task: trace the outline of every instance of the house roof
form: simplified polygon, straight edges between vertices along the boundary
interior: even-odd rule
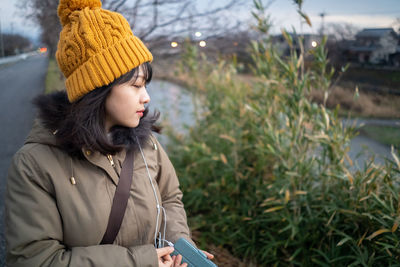
[[[372,52],[378,49],[377,48],[376,46],[350,46],[349,49],[349,51],[356,52]]]
[[[356,37],[381,37],[387,34],[392,32],[396,35],[397,35],[393,29],[394,28],[372,28],[368,29],[364,29],[358,33],[357,33]]]

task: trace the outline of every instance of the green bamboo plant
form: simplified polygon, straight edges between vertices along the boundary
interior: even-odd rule
[[[182,69],[193,79],[189,88],[200,102],[202,107],[196,125],[191,128],[187,136],[171,137],[172,142],[169,148],[184,192],[184,201],[192,229],[200,231],[203,244],[213,243],[224,247],[250,265],[269,266],[400,266],[400,204],[399,199],[400,167],[397,154],[393,150],[393,160],[388,160],[384,166],[376,166],[371,160],[365,167],[356,171],[348,154],[350,141],[356,134],[355,129],[343,127],[337,110],[329,110],[323,105],[311,103],[307,97],[311,90],[324,90],[327,99],[335,71],[329,67],[325,46],[326,38],[316,49],[305,51],[301,37],[282,31],[290,50],[290,55],[282,55],[273,43],[270,34],[270,20],[261,1],[254,0],[255,9],[253,13],[259,30],[263,37],[251,44],[253,78],[250,82],[238,78],[236,65],[227,61],[210,64],[205,58],[199,59],[192,49],[184,55]],[[311,23],[302,9],[302,1],[294,1],[302,18],[307,24]],[[312,63],[306,69],[305,58],[311,59]]]

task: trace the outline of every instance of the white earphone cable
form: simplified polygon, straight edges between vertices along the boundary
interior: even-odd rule
[[[160,248],[164,246],[161,245],[161,240],[163,243],[163,245],[165,245],[166,230],[167,218],[165,209],[161,206],[157,195],[156,190],[149,171],[147,162],[140,144],[138,137],[136,135],[136,139],[141,153],[141,155],[144,161],[146,169],[153,191],[156,201],[157,208],[156,227],[154,238],[154,243],[156,248]],[[161,213],[160,209],[162,209],[164,217],[164,225],[163,234],[162,236],[160,231],[159,233],[159,243],[157,246],[157,230],[159,223],[160,219],[159,218]],[[161,223],[160,225],[160,230],[161,228]]]

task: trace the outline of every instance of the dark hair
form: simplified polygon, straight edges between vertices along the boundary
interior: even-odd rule
[[[117,79],[110,84],[93,90],[75,102],[69,104],[66,93],[50,96],[41,96],[36,98],[34,102],[39,108],[39,115],[46,127],[56,132],[55,136],[58,144],[64,150],[73,155],[80,155],[82,148],[98,151],[103,154],[114,154],[126,146],[133,146],[136,142],[136,137],[142,138],[147,138],[151,131],[160,132],[161,128],[153,124],[159,119],[159,112],[155,111],[151,116],[147,107],[144,114],[136,128],[131,128],[120,126],[111,127],[112,143],[109,139],[105,127],[105,102],[113,86],[125,83],[138,77],[138,66]],[[150,64],[146,62],[142,66],[145,77],[146,84],[150,83],[152,76],[152,69]]]

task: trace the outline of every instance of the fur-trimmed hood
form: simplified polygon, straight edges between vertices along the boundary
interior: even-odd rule
[[[35,120],[34,125],[25,143],[37,143],[60,147],[62,149],[71,154],[76,156],[81,153],[82,147],[74,147],[74,143],[70,140],[66,140],[59,138],[58,133],[61,131],[65,131],[71,128],[71,120],[67,120],[68,113],[73,112],[71,109],[72,104],[68,100],[66,92],[57,92],[46,95],[41,95],[34,100],[34,103],[38,109],[38,118]],[[140,143],[146,142],[152,132],[152,131],[159,132],[160,128],[154,125],[159,117],[159,111],[149,116],[149,110],[146,108],[138,126],[134,128],[129,128],[120,126],[116,126],[111,129],[111,134],[112,144],[121,147],[119,148],[129,147],[135,149],[137,148],[137,137]]]
[[[140,124],[139,128],[128,129],[122,133],[128,134],[128,138],[120,138],[128,143],[136,139],[134,134],[140,134],[142,138],[148,137],[149,141],[141,143],[141,151],[135,153],[132,185],[129,190],[129,197],[123,219],[117,236],[114,243],[106,246],[100,244],[109,220],[110,213],[126,155],[124,150],[114,155],[105,155],[94,150],[82,149],[81,153],[82,157],[73,157],[61,150],[57,134],[52,134],[56,127],[65,127],[65,121],[49,120],[67,110],[68,103],[56,102],[41,106],[40,112],[48,111],[52,108],[66,106],[43,117],[37,121],[27,142],[13,157],[8,174],[5,198],[6,216],[7,266],[89,266],[133,266],[158,266],[157,254],[154,246],[156,233],[165,231],[165,239],[175,243],[180,237],[192,242],[182,201],[182,193],[179,189],[179,182],[174,169],[166,153],[156,138],[142,133],[150,134],[149,124]],[[51,96],[46,101],[53,101],[55,96]],[[50,128],[44,124],[52,124],[55,128]],[[168,222],[164,220],[168,215]]]

